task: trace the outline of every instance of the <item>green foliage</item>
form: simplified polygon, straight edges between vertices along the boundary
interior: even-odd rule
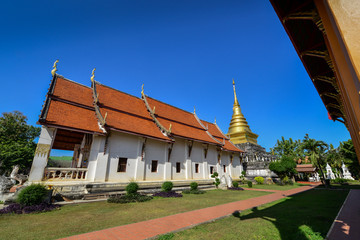
[[[218,174],[219,173],[215,172],[211,175],[211,178],[214,178],[214,182],[213,183],[216,187],[217,189],[220,184],[220,179],[218,178]]]
[[[252,188],[252,182],[250,181],[248,181],[247,184],[249,188]]]
[[[125,189],[128,195],[129,194],[136,194],[138,189],[139,189],[139,187],[137,183],[136,182],[132,182],[128,184]]]
[[[170,240],[174,238],[174,234],[173,233],[169,233],[169,234],[162,235],[157,238],[156,240]]]
[[[47,196],[48,192],[44,185],[38,184],[32,184],[28,186],[21,190],[17,198],[17,201],[22,205],[30,206],[35,205],[37,205],[43,202]]]
[[[236,189],[239,185],[239,183],[237,182],[233,182],[233,185]]]
[[[256,177],[254,179],[257,183],[258,184],[263,184],[264,182],[264,178],[260,176]]]
[[[21,112],[16,111],[8,113],[3,113],[0,119],[0,174],[8,173],[12,170],[12,166],[19,165],[21,170],[28,172],[30,169],[36,147],[36,143],[34,143],[34,139],[39,136],[40,132],[40,128],[29,125],[26,123],[27,119]]]
[[[283,136],[280,141],[278,139],[276,144],[272,149],[271,147],[271,152],[273,152],[276,156],[277,154],[278,159],[280,159],[285,156],[291,156],[294,158],[303,158],[304,156],[304,152],[303,154],[301,140],[295,140],[295,142],[292,138],[286,139]]]
[[[107,200],[108,203],[122,203],[141,202],[149,201],[154,198],[151,196],[143,195],[136,193],[130,193],[132,194],[128,194],[121,196],[117,196],[109,197]]]
[[[272,162],[269,165],[269,169],[275,173],[282,179],[287,176],[292,177],[296,172],[295,167],[296,169],[296,164],[292,157],[287,156],[283,156],[280,160]]]
[[[349,181],[346,179],[341,178],[338,178],[331,180],[332,183],[343,184],[347,183]]]
[[[191,190],[197,190],[198,188],[198,183],[196,182],[191,182],[190,185]]]
[[[343,157],[343,161],[344,163],[347,167],[349,171],[354,178],[359,179],[360,177],[360,166],[358,161],[353,143],[351,139],[350,140],[342,142],[340,142],[339,151],[340,153]]]
[[[163,183],[162,186],[163,191],[167,192],[171,191],[173,187],[173,183],[171,181],[167,181]]]

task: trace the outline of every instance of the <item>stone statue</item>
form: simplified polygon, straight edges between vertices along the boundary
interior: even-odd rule
[[[0,194],[5,192],[9,191],[9,189],[14,185],[14,181],[13,183],[9,178],[4,176],[0,176]]]
[[[233,182],[231,177],[232,176],[228,175],[227,180],[227,187],[230,187],[228,188],[233,187],[233,183],[231,182]]]
[[[28,177],[27,175],[19,174],[18,173],[19,169],[19,165],[15,165],[14,167],[13,165],[13,169],[10,175],[10,178],[15,180],[18,181],[20,185],[24,185],[22,184],[27,181]]]
[[[220,178],[220,183],[219,188],[222,189],[226,189],[228,185],[227,183],[227,179],[226,179],[225,175],[222,175]]]

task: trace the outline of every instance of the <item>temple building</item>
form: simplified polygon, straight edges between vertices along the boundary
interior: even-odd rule
[[[220,177],[233,178],[239,178],[243,169],[241,162],[243,151],[236,147],[220,129],[216,123],[211,123],[200,119],[195,112],[191,113],[162,102],[146,95],[143,88],[140,98],[128,94],[99,83],[95,79],[94,69],[92,74],[90,87],[71,81],[56,73],[56,62],[52,71],[53,77],[38,121],[42,128],[29,177],[29,182],[41,182],[46,184],[82,186],[82,191],[86,192],[97,187],[106,185],[115,188],[130,181],[135,181],[140,184],[160,184],[166,180],[170,180],[177,184],[188,184],[192,181],[196,181],[202,184],[212,184],[213,180],[211,176],[214,172],[218,172]],[[71,167],[51,167],[47,165],[51,149],[70,150],[74,152]]]
[[[275,176],[268,168],[270,162],[275,160],[276,156],[269,153],[261,146],[257,144],[258,135],[252,132],[248,123],[242,112],[237,98],[234,79],[233,81],[234,101],[233,109],[233,113],[228,132],[229,137],[231,142],[235,144],[237,147],[245,152],[244,157],[243,166],[246,171],[246,176],[249,178],[253,178],[257,176],[268,177]]]

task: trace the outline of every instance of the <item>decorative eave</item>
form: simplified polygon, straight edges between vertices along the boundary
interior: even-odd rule
[[[46,98],[42,107],[42,109],[39,117],[39,121],[37,121],[41,124],[44,124],[47,116],[48,111],[50,104],[52,94],[53,94],[57,78],[58,75],[56,74],[57,68],[57,64],[59,61],[60,60],[56,60],[54,63],[53,68],[51,71],[52,77],[52,79],[50,83],[46,97]]]
[[[315,1],[296,1],[291,4],[287,4],[286,2],[277,0],[270,0],[281,22],[301,60],[319,95],[332,119],[344,123],[347,127],[347,115],[344,107],[343,100],[337,79],[337,71],[331,55],[328,50],[328,37],[322,20],[316,6]]]
[[[218,142],[221,147],[223,147],[225,144],[216,139],[208,130],[208,128],[204,126],[204,125],[198,117],[195,111],[195,107],[194,109],[194,113],[193,114],[195,118],[204,129],[209,136],[210,137],[215,141]]]
[[[174,141],[173,137],[171,133],[171,130],[172,126],[170,123],[169,129],[166,129],[157,119],[155,115],[155,105],[153,109],[151,109],[146,97],[145,93],[144,92],[144,85],[142,85],[141,97],[145,104],[146,108],[150,114],[150,115],[157,126],[164,135],[168,137],[172,140]]]
[[[99,124],[99,128],[105,133],[107,132],[106,129],[106,122],[107,114],[106,112],[105,117],[103,117],[100,111],[99,102],[99,95],[97,92],[96,88],[95,73],[96,68],[94,68],[92,72],[91,81],[91,85],[93,96],[93,104],[95,109],[95,113]]]

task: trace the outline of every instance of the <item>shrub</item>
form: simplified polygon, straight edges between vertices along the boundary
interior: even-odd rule
[[[250,181],[248,181],[247,184],[249,188],[252,188],[252,182]]]
[[[44,185],[38,184],[32,184],[28,186],[21,190],[17,198],[17,200],[21,205],[25,205],[28,206],[41,204],[45,199],[47,197],[48,191],[45,187]]]
[[[168,192],[170,192],[171,191],[173,187],[173,183],[171,181],[167,181],[163,183],[162,186],[163,191]]]
[[[17,203],[13,203],[4,208],[0,210],[0,214],[14,213],[15,214],[25,214],[37,212],[43,212],[50,211],[54,209],[61,207],[58,205],[43,203],[36,205],[26,206],[22,206],[22,205]]]
[[[125,189],[128,195],[129,194],[136,194],[138,189],[139,189],[139,187],[137,183],[133,182],[132,182],[128,184]]]
[[[258,184],[263,184],[264,182],[264,178],[259,176],[257,177],[254,178],[254,179],[257,183]]]
[[[238,182],[233,182],[233,187],[238,188],[239,184]]]
[[[158,192],[154,194],[153,193],[153,197],[161,197],[165,198],[176,197],[183,197],[182,194],[178,193],[177,193],[174,191],[161,191],[163,192]]]
[[[218,174],[219,173],[215,172],[211,175],[211,178],[214,178],[214,182],[213,183],[216,187],[217,189],[219,184],[220,186],[220,179],[218,178]]]
[[[228,190],[245,190],[243,188],[239,187],[232,187],[228,188]]]
[[[190,185],[191,190],[197,190],[198,188],[198,183],[196,182],[191,182]]]
[[[109,197],[107,200],[108,203],[124,203],[139,202],[143,202],[151,200],[153,197],[151,196],[143,195],[136,193],[131,193],[133,194],[128,194],[121,196],[117,196]]]
[[[347,183],[347,179],[339,178],[335,178],[337,179],[331,180],[331,182],[341,184]]]

